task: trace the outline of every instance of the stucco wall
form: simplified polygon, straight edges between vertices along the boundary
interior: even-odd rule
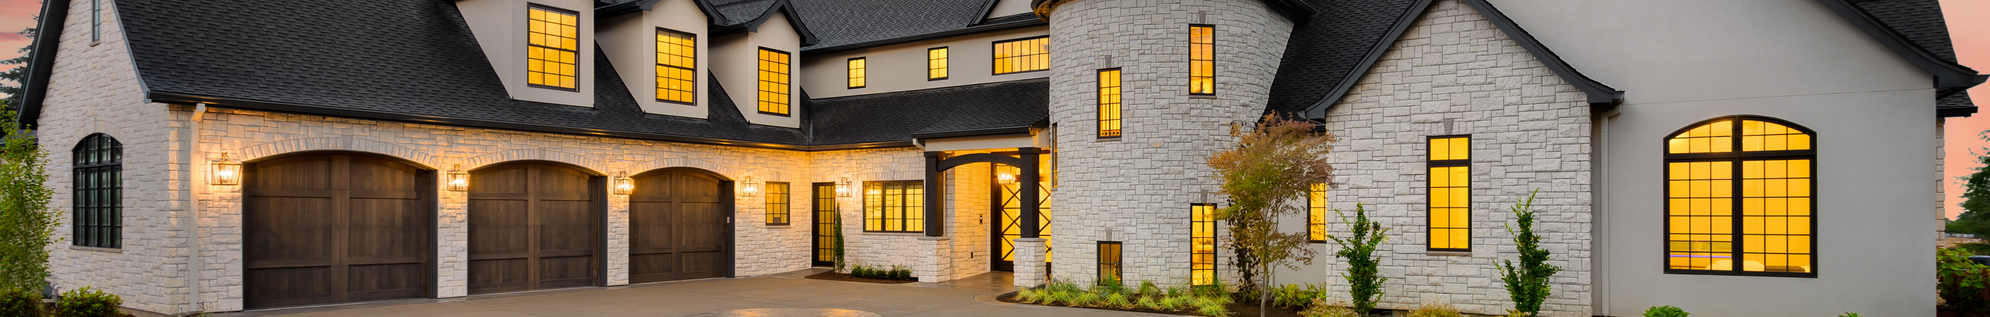
[[[738,108],[750,123],[793,128],[799,127],[800,119],[804,115],[800,100],[805,77],[801,72],[803,56],[800,50],[801,37],[792,27],[785,13],[778,12],[760,25],[756,31],[746,32],[717,37],[709,41],[712,46],[711,52],[712,70]],[[762,47],[788,53],[790,58],[790,99],[788,115],[771,115],[758,112],[758,50]]]
[[[597,43],[610,59],[627,88],[644,112],[694,118],[706,118],[710,114],[708,101],[709,91],[708,74],[711,68],[708,24],[706,16],[692,0],[670,0],[657,3],[650,11],[641,11],[600,21],[598,29],[601,40]],[[657,40],[659,28],[691,34],[695,37],[693,84],[693,105],[688,105],[657,100]]]
[[[1213,170],[1205,165],[1206,157],[1230,141],[1228,124],[1255,122],[1263,112],[1268,88],[1281,58],[1292,23],[1257,0],[1082,0],[1060,2],[1051,15],[1051,120],[1057,127],[1059,186],[1053,195],[1053,278],[1085,283],[1095,279],[1097,241],[1122,241],[1124,280],[1186,285],[1190,272],[1190,204],[1222,201]],[[1215,24],[1216,93],[1213,97],[1189,95],[1189,24]],[[1097,69],[1122,68],[1124,129],[1119,139],[1099,139],[1097,132]],[[1219,260],[1218,276],[1232,279],[1227,260]]]
[[[993,42],[1042,36],[1048,32],[1046,27],[1025,28],[959,36],[807,56],[803,71],[807,90],[812,98],[827,98],[1019,80],[1047,77],[1049,72],[1038,71],[993,75]],[[949,52],[949,77],[941,80],[927,80],[927,50],[938,47],[947,47]],[[848,72],[847,59],[864,56],[867,64],[866,88],[848,88]]]
[[[1551,279],[1552,294],[1543,307],[1544,316],[1590,316],[1589,276],[1590,228],[1590,110],[1583,93],[1564,81],[1477,12],[1458,0],[1439,0],[1430,7],[1327,114],[1328,130],[1340,138],[1331,157],[1339,187],[1329,190],[1329,207],[1351,214],[1362,203],[1372,219],[1390,228],[1389,238],[1377,252],[1385,282],[1379,308],[1412,309],[1424,304],[1447,303],[1469,313],[1501,315],[1513,306],[1493,263],[1519,258],[1506,227],[1515,219],[1509,208],[1538,190],[1533,206],[1538,213],[1535,229],[1552,255],[1549,262],[1564,269]],[[1428,136],[1471,135],[1471,252],[1428,252]],[[1323,258],[1330,290],[1345,292],[1344,263],[1330,257]],[[1330,222],[1330,233],[1345,235],[1349,227],[1336,218]],[[1344,292],[1331,297],[1346,301]],[[1321,246],[1324,252],[1338,248]]]
[[[468,0],[455,2],[494,70],[513,99],[583,107],[593,107],[595,83],[594,66],[596,26],[592,0]],[[578,46],[576,70],[578,83],[574,91],[529,86],[527,77],[528,69],[528,22],[530,5],[539,5],[570,11],[578,15]]]

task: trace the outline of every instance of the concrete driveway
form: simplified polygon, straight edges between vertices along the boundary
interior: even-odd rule
[[[995,301],[993,297],[1013,290],[1008,272],[996,272],[943,283],[880,284],[803,279],[821,268],[759,277],[655,283],[620,287],[574,289],[524,293],[472,296],[465,299],[392,301],[347,305],[255,311],[227,314],[231,316],[361,316],[370,317],[539,316],[871,316],[1106,316],[1158,316],[1162,315],[1088,309],[1009,304]]]

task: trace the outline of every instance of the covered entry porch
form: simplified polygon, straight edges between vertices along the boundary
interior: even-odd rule
[[[1049,277],[1051,226],[1050,202],[1055,183],[1055,165],[1047,131],[1041,125],[986,134],[935,136],[919,139],[924,147],[925,164],[924,233],[918,244],[920,258],[914,271],[922,282],[941,282],[991,271],[1014,271],[1014,286],[1032,287],[1044,283]]]

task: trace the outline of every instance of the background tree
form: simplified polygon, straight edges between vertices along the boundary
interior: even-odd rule
[[[1957,205],[1965,210],[1957,218],[1946,224],[1945,231],[1952,233],[1973,234],[1980,238],[1990,238],[1990,153],[1971,152],[1977,156],[1978,166],[1975,173],[1958,179],[1964,181],[1963,202]],[[1990,244],[1978,243],[1965,243],[1957,246],[1979,254],[1990,252]],[[1984,140],[1990,141],[1990,130],[1978,135]]]
[[[1267,116],[1248,131],[1243,131],[1241,126],[1232,125],[1231,135],[1237,139],[1228,149],[1215,153],[1206,164],[1217,170],[1224,194],[1228,195],[1231,205],[1218,210],[1216,217],[1228,222],[1230,234],[1226,239],[1235,249],[1243,279],[1238,292],[1256,294],[1262,310],[1269,298],[1270,269],[1274,265],[1297,269],[1299,263],[1311,264],[1313,254],[1305,234],[1281,232],[1277,227],[1277,220],[1283,216],[1304,214],[1305,208],[1291,203],[1303,198],[1314,183],[1330,183],[1332,169],[1326,159],[1334,139],[1330,134],[1315,132],[1313,124],[1276,115]]]
[[[23,55],[12,59],[0,60],[0,68],[7,69],[0,72],[0,95],[6,95],[4,99],[14,104],[18,104],[14,99],[21,95],[22,88],[28,76],[28,65],[34,50],[33,39],[38,35],[37,28],[31,27],[17,33],[29,38],[29,44],[17,50]],[[5,109],[12,109],[11,105]],[[39,21],[38,15],[35,19]]]
[[[49,256],[46,247],[56,241],[51,236],[57,224],[56,212],[48,206],[53,191],[43,186],[49,177],[43,167],[46,154],[37,145],[28,131],[21,130],[13,124],[15,113],[10,110],[0,110],[0,144],[0,289],[40,291],[48,275],[47,261]],[[0,102],[1,109],[11,109],[7,102]]]
[[[1537,316],[1545,299],[1549,297],[1551,288],[1549,278],[1561,269],[1545,262],[1549,259],[1550,252],[1539,245],[1541,239],[1534,231],[1535,211],[1530,208],[1537,191],[1525,200],[1513,206],[1512,211],[1517,217],[1517,232],[1514,226],[1506,226],[1507,232],[1514,235],[1513,239],[1520,254],[1520,264],[1516,266],[1511,260],[1505,260],[1501,265],[1496,265],[1500,272],[1505,286],[1516,306],[1515,310],[1528,316]]]

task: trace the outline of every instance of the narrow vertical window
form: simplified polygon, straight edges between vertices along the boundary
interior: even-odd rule
[[[1098,280],[1101,284],[1110,281],[1122,281],[1122,246],[1121,242],[1113,241],[1100,241],[1097,246],[1098,256]]]
[[[847,59],[847,71],[848,83],[847,87],[851,89],[862,88],[866,87],[866,59],[862,57]]]
[[[564,10],[536,5],[531,5],[529,9],[528,34],[528,85],[538,87],[577,91],[578,13]]]
[[[924,185],[922,181],[879,181],[881,182],[865,182],[865,231],[882,232],[923,232],[923,221]]]
[[[1667,180],[1666,205],[1666,273],[1755,275],[1807,277],[1815,276],[1814,201],[1816,187],[1813,183],[1816,156],[1810,131],[1787,122],[1763,117],[1733,117],[1711,120],[1668,136],[1665,158]]]
[[[1310,186],[1307,197],[1308,213],[1307,227],[1309,240],[1313,242],[1324,242],[1328,239],[1326,226],[1328,213],[1326,193],[1328,188],[1326,183],[1315,183]]]
[[[1214,48],[1213,41],[1214,36],[1213,25],[1191,25],[1190,30],[1190,87],[1190,93],[1194,95],[1214,95],[1214,67],[1213,52]]]
[[[1428,181],[1428,249],[1434,251],[1470,251],[1471,227],[1471,212],[1470,140],[1469,136],[1446,136],[1429,138]]]
[[[1212,285],[1216,277],[1215,271],[1216,261],[1216,241],[1215,204],[1193,204],[1191,212],[1191,285]]]
[[[789,184],[784,182],[765,182],[766,225],[786,225],[790,224],[790,199]]]
[[[994,43],[993,51],[994,65],[993,69],[995,75],[1033,71],[1038,71],[1048,69],[1049,64],[1048,37],[1038,37],[1037,38],[1021,39],[998,42]]]
[[[1116,68],[1098,71],[1098,134],[1100,138],[1116,138],[1121,136],[1122,117],[1121,112],[1121,89],[1120,70]]]
[[[101,40],[101,25],[102,17],[101,2],[104,0],[89,0],[91,3],[91,39],[93,43]]]
[[[73,205],[72,216],[72,243],[77,246],[107,248],[121,248],[121,142],[105,134],[93,134],[83,139],[72,151],[72,197]]]
[[[692,34],[662,29],[657,29],[656,58],[657,62],[656,73],[656,99],[659,101],[688,104],[694,104],[695,98],[696,36]]]
[[[949,78],[949,51],[948,47],[940,47],[938,48],[932,48],[928,50],[928,80],[941,80]]]
[[[786,116],[790,114],[790,62],[788,53],[765,48],[759,48],[758,77],[758,113]]]

